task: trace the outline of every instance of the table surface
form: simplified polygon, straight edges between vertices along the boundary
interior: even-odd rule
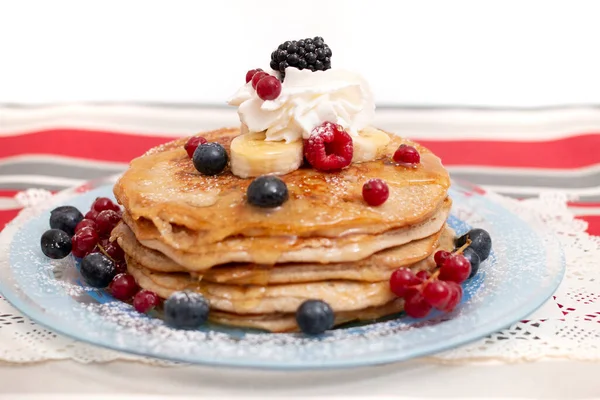
[[[111,399],[106,395],[155,395],[177,400],[179,396],[208,396],[233,398],[256,397],[266,398],[289,397],[393,397],[402,399],[471,398],[532,398],[585,399],[600,398],[600,364],[565,361],[546,361],[508,365],[434,365],[419,360],[359,369],[306,372],[276,372],[249,370],[236,370],[207,367],[160,367],[124,362],[83,365],[68,361],[56,362],[27,366],[0,365],[0,394],[16,393],[27,394],[102,394],[103,399]]]

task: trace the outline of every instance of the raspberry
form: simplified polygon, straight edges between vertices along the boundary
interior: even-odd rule
[[[369,179],[363,186],[362,192],[364,200],[371,206],[378,206],[384,203],[388,199],[389,195],[389,189],[387,185],[384,180],[378,179]]]
[[[207,143],[206,139],[202,137],[191,137],[187,142],[184,147],[190,159],[192,159],[194,153],[196,149],[199,145]]]
[[[304,140],[304,155],[313,168],[322,171],[326,171],[339,170],[350,165],[353,155],[353,143],[352,139],[341,126],[330,122],[324,122],[323,124],[313,129],[312,133],[308,139]]]
[[[276,77],[272,76],[267,76],[260,80],[256,87],[257,95],[263,100],[274,100],[280,95],[282,88],[280,81]]]

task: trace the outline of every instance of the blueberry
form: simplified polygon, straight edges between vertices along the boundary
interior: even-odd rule
[[[53,229],[58,229],[63,231],[72,236],[74,233],[76,225],[84,218],[81,212],[76,208],[72,206],[60,206],[51,211],[50,220],[50,227]]]
[[[456,239],[455,246],[459,247],[463,246],[466,242],[468,237],[472,242],[469,247],[471,247],[479,256],[481,262],[485,261],[489,256],[492,246],[492,241],[490,236],[488,232],[482,229],[472,229],[464,235]]]
[[[318,300],[307,300],[299,307],[296,313],[296,321],[302,332],[313,335],[322,333],[333,327],[335,319],[333,310],[326,302]]]
[[[467,247],[462,253],[465,258],[470,262],[471,266],[471,272],[468,278],[471,278],[478,272],[480,264],[480,258],[478,254],[475,250],[470,247]]]
[[[177,328],[190,329],[197,328],[207,321],[209,313],[209,303],[201,294],[193,292],[183,291],[174,293],[164,302],[164,318],[166,323],[171,326]]]
[[[64,231],[57,229],[49,229],[41,237],[41,251],[48,257],[54,259],[61,259],[70,254],[72,248],[70,236]]]
[[[227,153],[223,146],[217,143],[206,143],[197,147],[193,155],[193,163],[196,169],[201,173],[205,175],[216,175],[222,172],[227,165],[229,158]]]
[[[101,253],[92,253],[85,256],[81,262],[80,272],[83,278],[88,285],[97,288],[105,288],[111,283],[117,272],[114,264],[110,259]]]
[[[255,206],[266,208],[273,208],[281,206],[284,202],[288,200],[289,196],[288,190],[286,184],[278,177],[270,175],[266,175],[257,178],[248,186],[247,193],[248,202]]]

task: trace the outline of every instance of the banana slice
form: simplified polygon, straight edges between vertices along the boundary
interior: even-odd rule
[[[265,135],[262,131],[258,133],[247,133],[234,138],[230,145],[231,169],[232,173],[237,176],[243,178],[254,177],[268,174],[283,175],[298,169],[301,165],[303,161],[303,142],[299,141],[291,143],[279,142],[271,142],[265,141]]]
[[[359,132],[359,136],[353,138],[353,142],[354,152],[352,162],[358,163],[370,161],[381,158],[385,153],[386,148],[390,140],[389,135],[378,129],[371,127],[367,127]]]

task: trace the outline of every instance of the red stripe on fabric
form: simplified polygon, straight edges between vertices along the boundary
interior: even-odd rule
[[[132,159],[141,155],[151,148],[174,139],[168,136],[154,136],[134,135],[125,133],[101,131],[70,129],[53,129],[12,136],[0,137],[0,158],[19,155],[25,153],[29,153],[59,155],[105,161],[128,162]]]
[[[0,190],[0,197],[14,197],[14,196],[21,191],[18,190]]]
[[[477,141],[471,140],[457,141],[425,140],[419,141],[440,156],[446,165],[475,165],[499,167],[564,168],[578,168],[600,163],[600,154],[596,149],[600,148],[600,133],[579,135],[551,141],[522,142],[498,141]],[[135,135],[124,132],[116,132],[70,129],[54,129],[13,136],[0,137],[0,158],[27,153],[51,154],[108,161],[127,162],[154,146],[170,141],[174,138],[168,135],[160,136]]]
[[[592,235],[599,236],[600,236],[600,216],[579,216],[575,218],[584,220],[588,222],[588,227],[587,232]]]
[[[0,232],[6,225],[6,224],[13,220],[17,215],[19,213],[20,209],[14,209],[10,210],[4,210],[0,211]]]
[[[569,202],[567,203],[568,207],[579,207],[586,208],[584,207],[595,208],[600,208],[600,202]]]
[[[418,142],[427,147],[439,156],[445,165],[470,165],[500,167],[558,168],[570,169],[588,166],[600,163],[600,134],[596,133],[575,136],[551,141],[533,142],[485,141],[466,140],[462,141],[441,141],[419,140]]]

